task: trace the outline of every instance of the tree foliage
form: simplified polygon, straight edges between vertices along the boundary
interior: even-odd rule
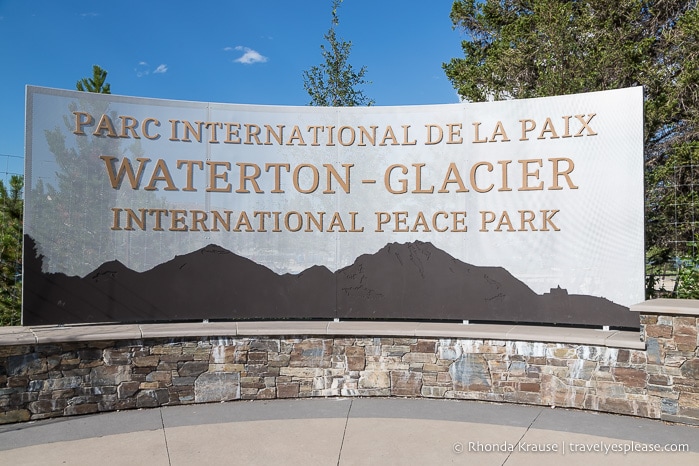
[[[469,101],[481,101],[569,94],[643,85],[644,89],[645,132],[644,138],[647,202],[646,247],[654,261],[667,260],[671,253],[685,253],[676,249],[676,244],[689,244],[694,240],[690,223],[675,231],[674,220],[688,214],[689,207],[678,210],[677,205],[691,206],[693,191],[687,185],[697,185],[696,170],[686,169],[678,175],[685,178],[681,184],[674,183],[675,168],[699,164],[699,14],[696,0],[620,0],[616,2],[600,0],[458,0],[453,3],[451,17],[454,27],[463,29],[467,38],[462,42],[463,56],[443,64],[444,71],[461,97]],[[671,184],[677,189],[669,190]]]
[[[23,177],[18,175],[12,175],[9,181],[9,187],[0,179],[0,325],[19,325],[21,321],[21,287],[22,265],[22,230],[23,202],[22,197]]]
[[[76,90],[83,92],[87,92],[107,94],[111,94],[110,84],[106,83],[107,71],[103,69],[98,65],[93,65],[93,78],[83,78],[76,83]]]
[[[365,65],[357,72],[349,62],[349,56],[351,51],[352,43],[338,38],[335,30],[339,23],[337,11],[343,0],[333,0],[332,9],[332,25],[324,37],[327,41],[329,48],[321,44],[321,51],[324,62],[317,66],[312,67],[303,73],[305,89],[311,97],[310,106],[354,106],[371,105],[375,102],[366,96],[358,87],[370,83],[364,79],[367,70]]]

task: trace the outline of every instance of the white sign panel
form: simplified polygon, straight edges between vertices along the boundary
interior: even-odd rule
[[[107,262],[118,261],[131,271],[143,272],[212,244],[280,274],[297,274],[319,265],[334,273],[353,264],[362,255],[373,255],[390,244],[427,243],[458,261],[478,267],[501,267],[539,295],[561,287],[569,294],[598,297],[626,307],[644,299],[643,188],[643,107],[641,88],[515,101],[425,106],[337,108],[262,106],[170,101],[84,93],[29,87],[27,99],[27,174],[25,234],[32,240],[43,273],[87,278]]]

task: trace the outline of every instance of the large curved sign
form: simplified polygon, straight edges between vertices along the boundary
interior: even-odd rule
[[[644,299],[642,88],[527,100],[427,106],[341,108],[260,106],[158,100],[27,87],[27,105],[24,324],[87,322],[263,318],[401,318],[560,323],[589,325],[638,326],[625,307]]]

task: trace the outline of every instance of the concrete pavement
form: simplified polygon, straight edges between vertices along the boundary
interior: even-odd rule
[[[0,465],[190,465],[194,464],[307,465],[421,465],[426,464],[535,465],[657,465],[659,461],[672,462],[673,466],[699,464],[699,427],[672,424],[645,419],[555,408],[467,401],[384,398],[331,398],[258,401],[176,406],[56,419],[0,426]]]

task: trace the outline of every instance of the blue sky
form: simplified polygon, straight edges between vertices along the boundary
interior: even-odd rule
[[[93,63],[106,69],[113,94],[180,100],[277,105],[306,105],[310,99],[303,87],[303,71],[322,62],[320,45],[326,43],[323,37],[331,25],[331,0],[271,1],[262,2],[229,0],[199,2],[172,0],[93,2],[66,0],[0,0],[0,155],[24,156],[25,85],[33,85],[74,90],[78,79],[92,75]],[[433,2],[413,0],[345,0],[339,10],[338,37],[353,42],[350,61],[356,69],[367,65],[367,79],[373,83],[363,90],[381,106],[454,103],[459,100],[440,65],[453,57],[462,56],[460,45],[463,34],[452,29],[449,17],[452,0]]]

